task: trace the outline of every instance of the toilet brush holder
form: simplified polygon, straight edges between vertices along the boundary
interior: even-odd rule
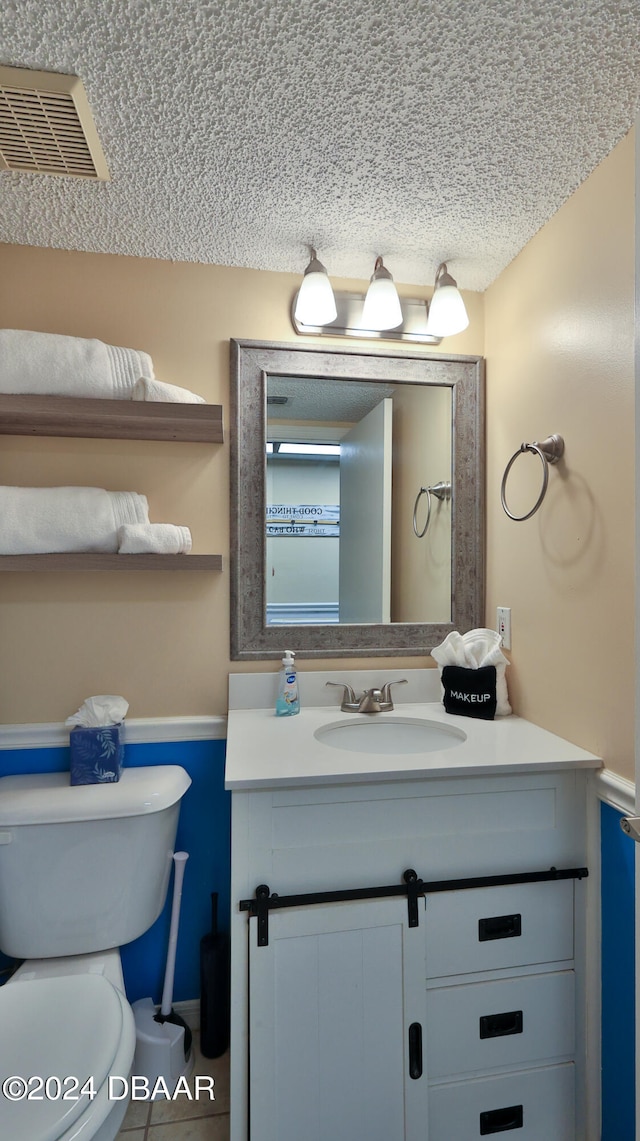
[[[188,1077],[193,1070],[194,1060],[191,1031],[184,1020],[172,1009],[172,999],[181,897],[185,866],[188,855],[185,851],[173,854],[174,866],[174,885],[167,961],[166,965],[162,1001],[160,1005],[154,1004],[151,998],[144,998],[132,1003],[136,1028],[136,1046],[133,1070],[134,1075],[147,1078],[151,1091],[158,1083],[161,1087],[153,1093],[154,1098],[166,1096],[163,1087],[163,1083],[171,1095],[179,1079]]]
[[[156,1022],[160,1007],[149,998],[144,998],[132,1003],[136,1029],[136,1046],[133,1073],[148,1080],[151,1091],[161,1077],[171,1095],[179,1079],[189,1077],[194,1068],[194,1052],[190,1042],[185,1052],[185,1036],[189,1029],[174,1012],[175,1021]],[[155,1093],[156,1098],[164,1097],[164,1091],[160,1090]]]

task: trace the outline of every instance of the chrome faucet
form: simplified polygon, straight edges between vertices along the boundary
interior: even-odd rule
[[[340,707],[343,712],[353,712],[369,714],[392,711],[394,707],[391,695],[391,686],[395,684],[406,684],[408,679],[401,679],[397,681],[385,683],[381,689],[373,687],[363,692],[361,696],[357,698],[353,689],[349,684],[327,681],[325,686],[340,686],[343,690],[343,699]]]
[[[374,687],[364,692],[358,704],[358,712],[363,713],[379,713],[393,708],[393,704],[389,697],[388,701],[384,702],[382,691]]]

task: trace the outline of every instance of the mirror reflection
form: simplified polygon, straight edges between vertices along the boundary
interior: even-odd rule
[[[267,376],[266,411],[265,619],[267,626],[370,623],[447,623],[451,621],[452,477],[452,389],[448,387],[278,375]]]
[[[306,658],[427,654],[454,629],[466,630],[482,624],[484,601],[483,506],[484,502],[483,365],[481,358],[381,349],[377,351],[235,340],[231,341],[231,658],[244,661],[282,657],[283,648],[292,647]]]

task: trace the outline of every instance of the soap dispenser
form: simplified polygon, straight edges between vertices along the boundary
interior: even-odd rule
[[[282,668],[279,673],[278,682],[278,691],[275,709],[276,716],[287,716],[298,714],[300,710],[297,676],[294,660],[294,651],[286,650],[282,662]]]

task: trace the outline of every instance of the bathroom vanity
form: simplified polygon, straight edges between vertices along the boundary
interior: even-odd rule
[[[515,716],[491,722],[448,716],[440,703],[437,671],[410,670],[392,714],[342,714],[326,681],[351,680],[362,688],[400,675],[302,674],[304,708],[296,718],[275,718],[263,675],[231,675],[226,785],[232,792],[232,1002],[231,1141],[345,1141],[354,1139],[460,1141],[506,1132],[524,1141],[575,1141],[596,1136],[586,1104],[588,895],[587,780],[599,758]],[[393,752],[388,741],[370,744],[378,729],[409,751]],[[432,733],[429,745],[416,743],[422,729]]]

